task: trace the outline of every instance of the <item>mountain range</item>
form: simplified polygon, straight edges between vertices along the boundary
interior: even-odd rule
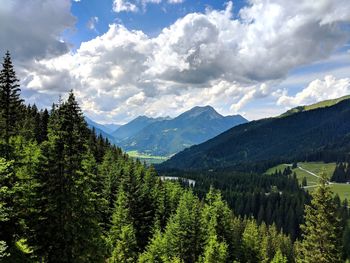
[[[191,170],[208,169],[218,169],[237,167],[246,164],[276,161],[280,163],[286,161],[315,159],[313,160],[331,161],[344,160],[350,151],[350,101],[349,97],[344,97],[336,100],[332,100],[308,106],[297,107],[278,117],[264,119],[247,123],[230,129],[216,137],[209,140],[201,144],[193,146],[184,150],[158,166],[159,169],[187,169]]]
[[[103,125],[95,122],[88,118],[86,118],[89,126],[95,128],[96,133],[100,134],[119,146],[126,151],[136,151],[144,154],[160,156],[170,156],[192,145],[201,143],[216,136],[230,128],[248,121],[240,115],[227,116],[223,116],[210,106],[199,107],[197,106],[172,119],[168,117],[152,118],[144,116],[140,116],[126,124],[119,127],[113,132],[108,131]]]
[[[132,136],[120,142],[119,145],[127,151],[136,151],[152,155],[169,156],[174,154],[188,147],[205,141],[212,138],[228,129],[248,121],[239,115],[229,116],[222,116],[209,106],[203,107],[195,107],[173,119],[168,119],[160,121],[156,121],[148,125]]]
[[[169,119],[171,117],[166,117],[152,118],[144,116],[140,116],[125,124],[121,126],[117,129],[111,134],[118,142],[131,138],[135,135],[137,134],[143,129],[149,125],[158,122]]]
[[[115,140],[115,139],[110,133],[115,129],[117,129],[121,126],[117,124],[106,124],[104,125],[96,122],[89,118],[85,116],[85,120],[87,124],[90,129],[94,129],[96,134],[99,135],[103,136],[103,137],[108,139],[110,142],[114,142]]]

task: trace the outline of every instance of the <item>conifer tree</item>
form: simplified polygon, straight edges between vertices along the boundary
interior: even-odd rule
[[[2,244],[3,255],[7,254],[6,249],[14,246],[16,229],[18,226],[16,218],[16,214],[13,213],[14,204],[14,200],[13,195],[14,191],[12,183],[14,179],[13,165],[13,161],[7,161],[3,158],[0,158],[0,240]]]
[[[249,219],[251,220],[248,220],[242,237],[242,244],[244,252],[246,262],[259,262],[260,260],[259,256],[260,254],[261,243],[261,238],[259,234],[258,227],[256,223],[253,219]]]
[[[96,163],[87,146],[87,127],[79,107],[71,91],[67,101],[61,104],[58,108],[54,107],[52,111],[49,123],[48,141],[42,144],[43,157],[41,161],[41,171],[38,175],[38,180],[40,184],[37,194],[40,198],[37,205],[41,212],[34,227],[37,241],[37,253],[50,262],[99,262],[103,260],[104,248],[102,237],[102,230],[99,224],[100,218],[97,207],[98,195],[96,191]]]
[[[203,208],[201,214],[201,219],[202,233],[206,247],[204,253],[206,253],[206,249],[209,254],[204,258],[208,258],[211,250],[219,250],[223,252],[223,247],[226,247],[225,251],[225,258],[229,258],[232,259],[233,243],[233,234],[231,222],[232,222],[232,215],[230,210],[227,205],[222,199],[220,192],[211,188],[206,196],[206,203]]]
[[[196,261],[201,251],[201,242],[200,231],[199,212],[200,214],[199,206],[199,202],[197,198],[191,193],[193,192],[186,191],[182,196],[175,214],[170,218],[165,230],[164,237],[166,241],[165,252],[167,258],[172,258],[177,257],[185,262],[192,263]]]
[[[328,185],[327,177],[324,173],[320,180],[320,185],[312,194],[312,200],[310,205],[306,205],[305,210],[305,224],[301,226],[303,232],[302,234],[303,240],[298,252],[298,262],[317,263],[331,263],[342,262],[341,255],[342,248],[341,239],[342,227],[341,229],[340,219],[337,214],[337,209],[333,198],[333,194]]]
[[[148,263],[159,262],[163,262],[165,257],[166,253],[165,249],[166,241],[163,237],[161,231],[158,229],[156,229],[154,234],[152,238],[147,247],[145,252],[141,254],[138,260],[138,263]]]
[[[271,262],[272,263],[286,263],[288,262],[286,257],[284,256],[280,250],[278,250],[275,255]]]
[[[109,241],[112,251],[113,249],[112,256],[109,262],[117,263],[132,262],[136,262],[137,254],[137,246],[135,232],[132,219],[130,213],[128,206],[128,202],[127,197],[125,193],[122,188],[120,188],[118,194],[112,220],[112,227],[110,231],[109,237]]]
[[[19,80],[17,79],[9,52],[7,51],[4,58],[2,65],[2,69],[0,73],[0,130],[2,131],[0,135],[5,142],[4,154],[8,158],[10,154],[9,143],[10,137],[17,134],[17,128],[18,122],[20,118],[20,106],[22,102],[19,96],[20,96]]]
[[[343,251],[343,258],[349,260],[350,260],[350,222],[348,222],[345,228],[342,239],[343,239],[343,244],[344,246]]]
[[[227,262],[228,254],[228,248],[226,243],[218,241],[218,239],[216,235],[211,235],[208,240],[206,245],[204,249],[204,253],[203,257],[199,260],[199,263],[223,263]]]

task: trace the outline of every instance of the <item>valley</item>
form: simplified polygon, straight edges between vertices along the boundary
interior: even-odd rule
[[[132,158],[140,160],[141,162],[145,162],[148,165],[155,164],[159,164],[167,160],[168,158],[169,157],[160,156],[156,156],[145,154],[140,153],[137,151],[127,151],[126,153]]]
[[[292,164],[281,164],[274,167],[268,169],[264,174],[272,174],[278,171],[282,172],[286,167],[290,167],[293,173],[295,172],[298,180],[301,185],[303,182],[303,178],[306,178],[307,182],[307,185],[302,187],[307,191],[312,191],[316,189],[319,184],[320,175],[325,172],[327,178],[331,178],[334,172],[336,165],[335,163],[311,162],[299,162],[297,168],[292,168]],[[349,199],[350,195],[350,184],[344,183],[329,182],[329,185],[334,194],[338,194],[341,200]]]

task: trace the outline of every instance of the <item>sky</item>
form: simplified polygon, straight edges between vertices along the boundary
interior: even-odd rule
[[[22,95],[27,103],[35,104],[41,108],[51,106],[60,96],[64,97],[73,89],[84,113],[95,121],[102,123],[125,123],[140,115],[153,117],[166,116],[175,116],[195,106],[211,105],[222,115],[240,114],[250,120],[279,115],[292,107],[309,104],[350,94],[350,0],[344,0],[247,0],[231,1],[207,0],[0,0],[0,53],[2,57],[8,49],[12,56],[16,72],[21,83]]]

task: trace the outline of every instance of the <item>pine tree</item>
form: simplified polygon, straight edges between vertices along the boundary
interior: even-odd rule
[[[207,242],[207,243],[204,249],[204,253],[203,257],[199,260],[199,263],[223,263],[227,262],[228,254],[228,248],[226,243],[218,241],[218,239],[216,235],[211,235]]]
[[[47,132],[49,119],[49,114],[47,110],[48,109],[44,109],[44,110],[40,112],[40,120],[38,128],[38,132],[37,139],[38,143],[42,143],[42,142],[47,140],[48,138]]]
[[[138,260],[138,263],[158,263],[163,262],[166,254],[165,248],[166,250],[166,241],[162,235],[161,231],[158,229],[156,229],[154,234],[152,238],[147,247],[145,252],[141,254]]]
[[[275,255],[271,262],[272,263],[286,263],[288,262],[286,257],[284,256],[280,250],[278,250]]]
[[[129,205],[130,213],[134,223],[135,233],[138,247],[141,252],[144,249],[152,236],[152,228],[155,222],[156,216],[156,205],[157,203],[155,199],[157,195],[154,191],[156,184],[154,171],[147,169],[139,162],[136,162],[129,160],[125,170],[123,174],[124,174],[120,184],[127,197]]]
[[[340,222],[341,221],[337,214],[337,209],[333,198],[333,194],[329,188],[326,176],[323,174],[320,181],[320,185],[315,192],[311,193],[313,198],[310,205],[306,205],[305,210],[305,224],[301,226],[303,232],[302,234],[303,240],[299,249],[298,262],[317,263],[331,263],[342,262],[341,257],[342,246],[341,241],[341,236],[342,230]]]
[[[242,244],[245,256],[245,261],[248,262],[257,262],[260,260],[259,257],[261,246],[261,239],[256,222],[252,219],[250,219],[249,221],[248,219],[242,238]]]
[[[223,251],[223,247],[226,247],[225,251],[225,258],[228,258],[232,259],[232,251],[234,247],[232,224],[232,215],[230,210],[226,203],[222,199],[221,193],[218,191],[211,188],[206,196],[206,203],[203,208],[201,214],[201,219],[202,233],[204,241],[206,245],[205,251],[209,253],[206,257],[204,254],[204,258],[209,258],[212,256],[209,256],[211,250],[218,250]]]
[[[170,218],[168,223],[164,234],[164,238],[166,242],[165,250],[167,258],[172,258],[177,257],[185,262],[192,263],[196,261],[200,253],[201,245],[200,231],[199,212],[199,202],[197,198],[191,193],[193,192],[186,191],[182,196],[175,214]]]
[[[14,246],[16,229],[18,227],[18,223],[16,219],[16,214],[14,214],[14,197],[13,199],[14,189],[13,182],[14,178],[13,165],[13,161],[9,162],[2,158],[0,158],[0,240],[2,243],[3,256],[6,254],[6,249]]]
[[[100,224],[100,216],[97,211],[99,195],[96,191],[96,163],[87,146],[87,140],[88,136],[87,127],[79,107],[72,92],[71,92],[67,101],[61,104],[58,108],[54,107],[51,114],[49,124],[48,141],[41,145],[43,156],[41,160],[41,172],[37,175],[40,186],[37,191],[37,196],[40,196],[37,206],[40,212],[35,229],[37,244],[36,252],[50,262],[99,262],[103,260],[104,248]]]
[[[344,246],[343,251],[343,259],[345,259],[350,260],[350,223],[349,221],[346,225],[342,238],[343,246]]]
[[[4,156],[8,158],[10,154],[9,141],[10,143],[10,137],[17,134],[17,126],[20,119],[20,106],[23,101],[19,98],[20,94],[19,81],[16,76],[10,55],[11,54],[7,51],[2,64],[2,69],[0,73],[0,130],[3,131],[0,135],[5,142]]]
[[[109,238],[109,242],[112,249],[113,250],[112,255],[110,262],[117,263],[132,262],[136,262],[137,254],[137,246],[135,232],[132,219],[130,213],[128,206],[128,202],[127,197],[125,193],[121,187],[118,193],[118,197],[116,201],[115,210],[113,214],[112,223],[112,227],[110,231]]]

